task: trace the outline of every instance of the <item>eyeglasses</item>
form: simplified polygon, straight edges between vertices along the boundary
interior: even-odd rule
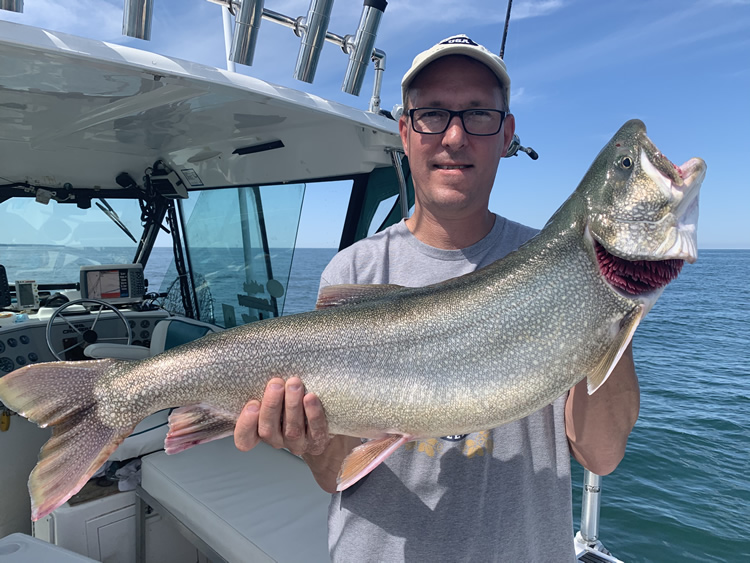
[[[455,111],[439,108],[414,108],[408,112],[414,131],[423,134],[440,134],[446,131],[454,116],[459,116],[466,133],[477,136],[490,136],[499,133],[507,113],[501,110],[476,108]]]

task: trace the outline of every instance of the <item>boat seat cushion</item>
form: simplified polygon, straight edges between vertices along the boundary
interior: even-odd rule
[[[197,339],[202,337],[211,332],[218,332],[222,330],[220,327],[192,319],[179,317],[172,317],[160,321],[155,325],[153,333],[151,337],[151,355],[154,356],[164,351]]]
[[[262,442],[249,452],[239,452],[230,437],[200,445],[175,455],[157,452],[142,459],[142,488],[227,561],[271,561],[297,563],[329,562],[327,539],[327,512],[331,496],[319,488],[305,463],[285,450],[277,450]]]

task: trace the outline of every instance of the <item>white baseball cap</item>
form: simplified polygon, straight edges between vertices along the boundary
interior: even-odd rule
[[[483,46],[478,44],[465,35],[461,34],[447,38],[425,51],[417,55],[414,59],[411,67],[405,74],[401,81],[402,93],[402,103],[405,104],[406,94],[408,87],[415,77],[429,64],[445,56],[452,55],[462,55],[470,57],[484,64],[496,75],[500,83],[505,88],[506,102],[509,108],[510,96],[510,79],[504,61],[497,55],[491,52]]]

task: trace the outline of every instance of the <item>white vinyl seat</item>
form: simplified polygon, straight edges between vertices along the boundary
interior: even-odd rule
[[[185,317],[169,317],[157,322],[152,333],[150,347],[112,343],[94,343],[84,349],[84,354],[93,359],[100,359],[109,358],[135,360],[153,356],[177,346],[197,339],[209,333],[223,331],[221,327]]]
[[[210,333],[222,331],[222,327],[184,317],[169,317],[160,321],[155,325],[151,338],[150,347],[136,346],[112,343],[98,343],[88,346],[84,352],[87,356],[97,359],[109,358],[131,360],[145,359],[180,345],[197,339]],[[131,435],[111,454],[108,461],[122,461],[137,457],[163,449],[164,441],[168,429],[167,420],[171,409],[166,409],[150,415],[138,424]]]
[[[327,539],[327,517],[331,496],[317,485],[310,470],[302,460],[283,449],[277,450],[262,442],[249,452],[238,451],[230,437],[199,445],[174,455],[158,452],[142,458],[142,484],[136,491],[136,527],[138,538],[137,551],[140,562],[147,559],[144,530],[145,503],[176,526],[185,537],[213,562],[248,563],[300,563],[330,563]]]

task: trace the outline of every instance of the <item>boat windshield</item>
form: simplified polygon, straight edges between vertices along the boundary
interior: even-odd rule
[[[187,200],[179,200],[181,242],[176,252],[173,238],[163,231],[144,268],[148,292],[161,294],[156,304],[175,314],[184,314],[226,327],[231,327],[283,314],[305,187],[302,183],[259,187],[247,186],[192,192]],[[136,199],[113,199],[96,201],[87,209],[50,200],[45,206],[33,198],[15,197],[0,203],[0,262],[5,268],[9,284],[17,280],[32,280],[49,291],[74,288],[79,279],[81,266],[133,263],[143,229],[141,206]],[[176,263],[179,259],[185,266],[188,290],[182,291]]]
[[[305,188],[305,184],[287,184],[283,185],[236,187],[208,190],[192,194],[189,200],[180,201],[181,214],[185,219],[184,244],[187,250],[185,258],[198,304],[194,316],[227,328],[267,318],[281,315],[285,303]],[[175,260],[171,260],[159,290],[167,294],[164,305],[170,311],[184,314]],[[154,260],[163,249],[155,248],[150,261]]]
[[[121,199],[95,200],[88,209],[82,209],[73,204],[59,203],[53,200],[44,205],[31,198],[9,198],[0,204],[0,262],[5,268],[9,284],[17,280],[32,280],[37,283],[60,286],[78,283],[81,266],[108,264],[132,263],[138,244],[126,234],[125,229],[137,240],[141,237],[141,209],[138,201]]]

